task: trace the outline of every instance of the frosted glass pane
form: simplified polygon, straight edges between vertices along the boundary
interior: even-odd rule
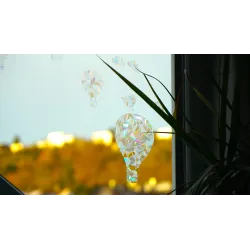
[[[0,57],[0,67],[4,64],[4,69],[0,75],[0,142],[4,142],[8,143],[12,141],[14,135],[20,135],[23,143],[29,144],[45,137],[49,132],[56,131],[63,131],[83,137],[89,138],[93,131],[104,130],[115,126],[117,119],[123,114],[131,110],[124,103],[121,97],[132,95],[136,97],[135,111],[148,119],[155,129],[167,126],[163,119],[158,115],[138,96],[121,80],[95,55],[9,55]],[[99,55],[106,61],[135,84],[150,97],[154,100],[157,101],[143,76],[127,64],[135,61],[140,70],[156,77],[163,82],[168,89],[171,90],[170,60],[172,59],[170,55],[115,55]],[[94,70],[100,74],[104,83],[101,93],[97,98],[97,105],[94,109],[90,104],[90,99],[87,93],[82,86],[82,78],[85,70]],[[168,94],[160,84],[155,80],[149,78],[167,107],[171,110],[171,100]],[[122,58],[124,62],[124,66],[114,63],[115,56]],[[52,60],[54,56],[56,60]]]

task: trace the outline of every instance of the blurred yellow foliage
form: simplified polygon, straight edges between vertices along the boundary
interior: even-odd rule
[[[34,146],[22,148],[22,150],[16,150],[14,155],[12,152],[14,148],[1,148],[0,153],[0,173],[4,175],[7,179],[24,192],[29,192],[35,190],[41,190],[41,192],[50,193],[54,192],[59,193],[67,193],[69,189],[74,193],[84,194],[87,189],[91,189],[97,186],[108,186],[113,187],[117,185],[126,185],[126,179],[125,163],[121,154],[114,142],[104,143],[99,143],[77,139],[76,138],[69,143],[66,143],[59,147],[40,147]],[[148,183],[151,189],[159,181],[171,180],[171,169],[172,145],[171,140],[156,140],[153,147],[147,158],[143,162],[139,170],[139,182],[137,186],[139,191],[144,183]]]
[[[21,151],[24,147],[22,143],[13,143],[10,145],[10,149],[12,153],[15,153]]]

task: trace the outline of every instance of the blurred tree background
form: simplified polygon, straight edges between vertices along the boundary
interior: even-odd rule
[[[89,194],[98,187],[109,186],[110,180],[114,180],[116,185],[126,185],[126,179],[125,164],[122,156],[115,142],[114,136],[111,142],[105,143],[98,141],[79,139],[75,139],[69,143],[65,143],[59,146],[50,146],[45,144],[42,146],[35,145],[27,147],[22,147],[20,138],[16,136],[13,141],[13,145],[0,145],[0,173],[21,190],[28,193],[34,190],[39,190],[43,193],[58,193],[64,189],[68,189],[74,194]],[[171,139],[156,139],[153,148],[148,156],[141,165],[139,172],[139,184],[144,185],[150,178],[154,177],[158,182],[172,179],[172,144]],[[111,133],[115,132],[110,128]]]

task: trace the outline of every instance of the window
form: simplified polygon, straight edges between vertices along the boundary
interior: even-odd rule
[[[95,55],[1,55],[0,81],[0,141],[1,145],[0,172],[12,183],[26,193],[58,193],[62,194],[71,193],[81,194],[98,193],[117,193],[124,194],[130,192],[166,193],[171,190],[171,159],[172,149],[170,136],[159,134],[155,136],[155,143],[148,157],[142,162],[139,172],[139,181],[137,185],[128,185],[125,190],[126,179],[125,164],[113,137],[116,122],[120,116],[128,112],[132,112],[131,108],[126,107],[121,97],[135,95],[136,101],[133,112],[137,113],[145,117],[152,125],[155,131],[159,130],[170,131],[167,123],[160,117]],[[127,64],[132,60],[137,63],[140,70],[157,78],[171,91],[171,55],[119,55],[101,55],[99,56],[132,82],[153,100],[157,101],[142,74]],[[89,97],[82,84],[83,73],[87,70],[93,70],[101,76],[104,84],[102,90],[96,99],[97,103],[96,107],[92,107]],[[155,89],[162,99],[167,107],[171,110],[171,97],[155,79],[149,78]],[[115,64],[114,59],[119,61]]]

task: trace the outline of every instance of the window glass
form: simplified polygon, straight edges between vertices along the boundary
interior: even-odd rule
[[[95,55],[88,54],[84,55],[0,55],[0,141],[1,145],[0,172],[11,182],[27,194],[34,193],[78,194],[111,193],[124,194],[134,192],[161,193],[171,191],[171,136],[156,135],[153,147],[147,158],[141,164],[138,184],[130,185],[126,184],[126,174],[124,161],[113,136],[117,120],[125,113],[132,112],[143,116],[151,123],[155,131],[160,130],[169,131],[169,127],[163,119],[157,114]],[[101,55],[99,56],[132,82],[153,100],[157,102],[144,77],[130,63],[134,61],[140,70],[157,78],[171,91],[171,55],[120,55]],[[87,69],[96,72],[103,82],[103,87],[93,103],[82,83],[84,73]],[[149,78],[155,89],[167,107],[171,111],[171,99],[168,93],[155,79]],[[133,95],[136,100],[133,110],[126,106],[122,98]]]

